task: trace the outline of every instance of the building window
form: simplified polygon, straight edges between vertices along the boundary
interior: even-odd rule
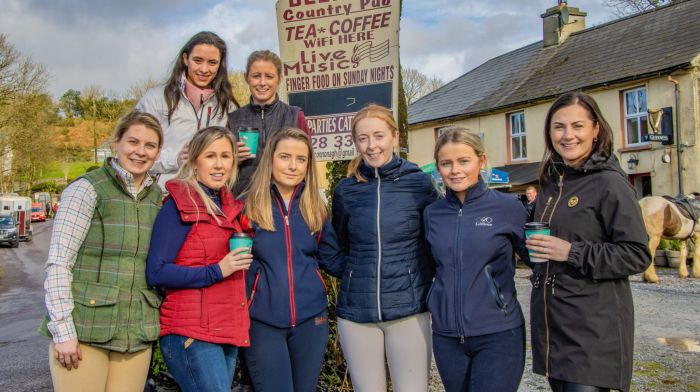
[[[435,128],[435,139],[439,138],[445,130],[449,128],[451,126],[442,126],[444,127],[439,127]]]
[[[511,160],[519,160],[527,158],[526,141],[525,118],[524,112],[518,112],[509,114],[510,140],[510,144]]]
[[[647,91],[645,87],[624,91],[624,104],[626,139],[626,145],[636,145],[644,143],[644,136],[648,134]]]

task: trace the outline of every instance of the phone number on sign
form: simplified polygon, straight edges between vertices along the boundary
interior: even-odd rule
[[[340,134],[336,134],[312,136],[312,145],[314,150],[314,154],[317,160],[343,160],[352,159],[356,154],[354,144],[350,133],[344,133]]]

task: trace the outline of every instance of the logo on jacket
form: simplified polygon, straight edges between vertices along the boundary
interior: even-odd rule
[[[579,202],[579,198],[577,196],[573,196],[568,200],[567,204],[569,208],[572,208],[576,206]]]
[[[489,217],[479,217],[481,218],[477,218],[475,225],[476,226],[492,226],[493,224],[493,218]]]

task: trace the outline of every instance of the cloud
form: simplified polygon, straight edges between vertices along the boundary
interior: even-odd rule
[[[176,54],[189,37],[201,30],[214,31],[226,41],[229,48],[229,66],[236,69],[243,69],[247,55],[255,49],[279,50],[276,26],[275,0],[212,0],[202,1],[180,0],[92,0],[4,0],[0,17],[0,30],[19,51],[46,66],[52,75],[49,90],[57,98],[68,89],[81,89],[94,84],[118,93],[124,93],[131,85],[150,78],[165,79]],[[434,0],[430,1],[405,1],[401,25],[401,63],[448,82],[493,57],[541,39],[541,14],[555,2],[548,0],[507,0],[498,2],[486,0]],[[588,26],[611,19],[612,11],[593,0],[579,0],[576,5],[589,13]]]
[[[549,0],[523,1],[519,0],[491,1],[474,1],[434,0],[430,2],[404,2],[404,6],[401,28],[401,57],[402,65],[417,69],[430,76],[435,76],[447,82],[456,78],[490,59],[542,39],[542,21],[540,16],[548,8],[555,5]],[[603,23],[613,18],[611,10],[601,5],[599,1],[583,0],[569,3],[588,13],[587,26]]]

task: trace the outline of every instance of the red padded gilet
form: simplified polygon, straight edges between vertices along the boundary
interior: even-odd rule
[[[238,271],[219,282],[205,288],[169,289],[160,309],[161,335],[176,334],[212,343],[229,344],[241,347],[249,346],[248,330],[250,325],[245,288],[245,278],[244,271]],[[185,240],[176,258],[176,265],[197,267],[218,263],[229,251],[228,240],[234,232],[250,231],[247,218],[241,214],[243,203],[235,199],[228,189],[222,188],[220,193],[223,215],[218,215],[219,223],[207,211],[197,193],[188,185],[180,181],[173,180],[166,182],[166,187],[175,203],[183,222],[193,222],[192,228]]]

